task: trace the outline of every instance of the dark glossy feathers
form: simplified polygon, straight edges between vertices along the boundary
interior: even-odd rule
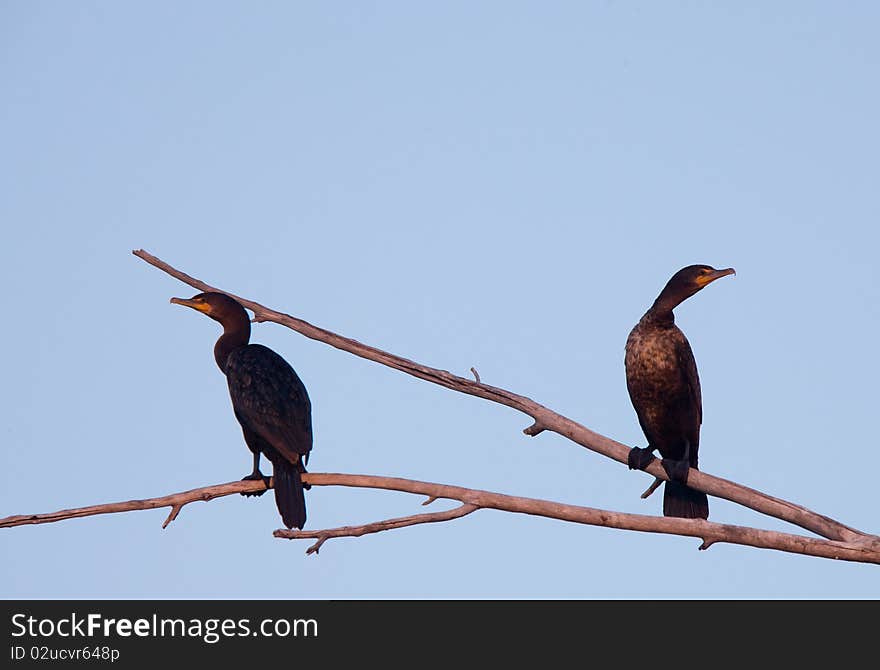
[[[277,462],[277,455],[292,463],[297,463],[302,456],[306,464],[312,445],[311,403],[306,388],[292,367],[280,356],[269,348],[259,344],[249,344],[231,352],[227,358],[225,371],[235,415],[242,426],[246,441],[252,451],[261,450],[273,463]],[[252,441],[265,443],[255,446]]]
[[[303,528],[306,520],[306,508],[302,478],[312,445],[311,403],[305,387],[292,367],[280,356],[265,346],[249,343],[251,328],[247,312],[239,302],[229,295],[211,291],[198,294],[189,299],[173,297],[171,303],[192,308],[223,325],[223,333],[214,344],[214,360],[226,377],[235,415],[241,426],[246,444],[253,455],[253,470],[244,480],[266,480],[260,469],[260,459],[263,455],[272,462],[276,504],[286,527]],[[241,495],[262,495],[260,491]]]

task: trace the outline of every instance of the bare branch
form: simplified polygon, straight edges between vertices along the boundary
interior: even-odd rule
[[[306,554],[318,553],[319,549],[327,539],[338,537],[357,537],[368,534],[419,524],[441,522],[463,517],[479,508],[475,505],[463,504],[458,507],[440,512],[420,514],[375,522],[358,526],[348,526],[331,529],[315,531],[308,531],[281,529],[274,531],[273,535],[278,538],[291,539],[305,539],[310,538],[317,539],[316,543],[307,548]]]
[[[880,564],[880,539],[872,536],[860,537],[852,542],[833,541],[747,527],[716,523],[702,520],[652,516],[624,513],[509,495],[482,490],[399,478],[332,473],[310,473],[303,478],[315,487],[331,485],[392,490],[455,500],[479,508],[526,514],[591,525],[638,531],[679,535],[700,538],[704,549],[716,543],[730,543],[842,560]],[[323,531],[314,531],[316,537]]]
[[[254,313],[256,322],[271,321],[290,328],[305,336],[358,356],[377,362],[415,377],[453,390],[489,400],[518,410],[532,418],[535,423],[524,430],[525,434],[535,436],[546,430],[554,431],[580,445],[626,465],[630,447],[594,432],[582,425],[539,404],[531,399],[500,388],[470,380],[439,369],[428,367],[318,327],[298,318],[273,310],[251,300],[226,292]],[[876,537],[862,532],[796,504],[691,468],[688,474],[688,485],[716,497],[723,498],[799,526],[828,539],[853,542],[863,539],[872,542]],[[201,291],[226,291],[209,285],[178,270],[143,250],[134,250],[133,254],[159,269]],[[655,460],[644,470],[664,482],[668,477],[659,460]]]
[[[184,505],[197,501],[208,501],[212,499],[237,493],[263,491],[267,489],[262,481],[238,481],[229,483],[194,489],[180,493],[154,498],[96,505],[85,507],[61,510],[53,513],[9,516],[0,520],[0,528],[5,528],[24,525],[41,524],[94,515],[171,507],[171,511],[162,526],[163,529],[176,518]]]
[[[313,553],[330,537],[357,536],[405,526],[457,518],[480,508],[545,517],[576,523],[645,532],[672,534],[700,538],[704,549],[718,542],[730,543],[840,560],[880,564],[880,538],[866,537],[850,542],[835,541],[700,520],[630,514],[566,504],[545,500],[514,496],[482,490],[400,478],[340,473],[305,473],[302,480],[313,486],[339,486],[391,490],[459,501],[463,505],[450,511],[404,517],[358,526],[305,532],[275,531],[277,537],[312,538],[319,540],[311,548]],[[19,515],[0,519],[0,527],[7,527],[54,522],[66,519],[100,514],[171,507],[170,519],[187,503],[240,493],[264,490],[262,481],[237,481],[192,490],[156,498],[98,505],[43,514]]]
[[[476,383],[481,383],[481,379],[479,374],[475,367],[471,367],[470,370],[474,376]]]

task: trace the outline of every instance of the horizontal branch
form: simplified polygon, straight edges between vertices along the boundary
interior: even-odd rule
[[[217,291],[227,293],[253,312],[255,322],[271,321],[290,328],[305,336],[366,359],[377,362],[415,377],[453,390],[489,400],[518,410],[532,418],[534,423],[523,431],[528,435],[534,436],[545,430],[555,432],[580,445],[626,465],[630,447],[606,437],[528,398],[494,386],[455,375],[447,371],[429,367],[334,333],[287,314],[273,310],[253,301],[212,286],[176,269],[142,249],[132,253],[155,267],[201,291]],[[864,533],[804,507],[695,469],[689,469],[688,485],[711,495],[728,500],[791,523],[829,539],[850,542],[862,540],[880,544],[880,538]],[[664,481],[669,478],[658,460],[654,460],[645,471]]]
[[[10,516],[0,519],[0,528],[49,523],[70,519],[96,515],[171,507],[171,511],[163,524],[163,529],[176,518],[184,505],[197,501],[208,501],[216,498],[239,493],[265,491],[266,487],[262,481],[237,481],[228,483],[194,489],[174,494],[153,498],[101,504],[78,508],[67,509],[49,513]]]
[[[538,516],[588,525],[637,531],[695,537],[703,540],[700,549],[706,549],[717,543],[729,543],[840,560],[880,564],[880,548],[869,538],[858,538],[851,542],[820,539],[780,532],[692,519],[643,515],[617,512],[456,486],[390,477],[333,473],[311,473],[303,477],[314,486],[340,486],[391,490],[454,500],[478,509],[490,509]],[[328,531],[309,531],[305,537],[318,536],[322,533],[336,533],[336,537],[345,535],[339,528]],[[295,539],[300,531],[277,530],[275,536]]]
[[[867,541],[841,542],[700,520],[650,516],[616,512],[456,486],[392,477],[335,473],[306,473],[302,479],[313,486],[339,486],[398,491],[459,501],[462,505],[452,510],[387,520],[364,525],[313,531],[275,530],[275,537],[295,539],[309,538],[319,540],[308,549],[313,554],[328,538],[349,536],[353,537],[417,524],[451,520],[469,514],[478,509],[491,509],[556,519],[575,523],[621,529],[695,537],[702,539],[701,550],[722,542],[841,560],[880,564],[880,550]],[[53,522],[94,515],[171,507],[171,512],[162,527],[166,526],[186,504],[244,492],[257,492],[266,489],[262,481],[236,481],[154,498],[96,505],[42,514],[18,515],[0,519],[0,528]]]

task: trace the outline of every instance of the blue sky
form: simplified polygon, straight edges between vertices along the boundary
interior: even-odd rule
[[[878,532],[873,428],[880,357],[873,346],[880,323],[877,263],[880,11],[875,3],[216,3],[4,2],[0,8],[0,220],[4,221],[3,436],[0,516],[161,495],[242,477],[251,463],[211,353],[217,324],[167,301],[193,291],[130,255],[142,247],[196,277],[359,340],[461,375],[474,365],[485,382],[523,394],[625,444],[644,445],[623,381],[623,347],[627,334],[674,271],[693,262],[736,268],[737,276],[712,285],[676,310],[698,362],[705,400],[700,463],[706,471],[796,502],[866,531]],[[160,529],[168,510],[94,517],[0,532],[3,598],[206,598],[877,598],[880,590],[877,568],[728,545],[698,553],[699,540],[609,530],[489,511],[451,522],[327,542],[317,557],[305,557],[306,543],[273,539],[279,520],[272,499],[234,497],[188,506],[168,529]],[[629,512],[660,513],[660,497],[638,498],[651,479],[553,435],[522,436],[529,419],[503,407],[435,387],[265,323],[252,336],[289,359],[310,390],[316,439],[309,469],[409,477]],[[392,493],[315,487],[308,494],[310,529],[353,524],[420,512],[421,498]],[[798,532],[791,526],[713,499],[712,520]]]

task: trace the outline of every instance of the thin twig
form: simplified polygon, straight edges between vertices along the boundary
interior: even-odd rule
[[[642,493],[640,497],[644,499],[648,498],[662,483],[663,485],[663,480],[659,479],[660,478],[655,478],[651,485]]]
[[[174,504],[168,516],[162,525],[163,530],[173,521],[177,518],[183,506],[182,504]]]
[[[630,447],[599,434],[572,420],[551,410],[528,398],[497,387],[476,382],[439,369],[429,367],[329,331],[287,314],[273,310],[253,301],[212,286],[176,269],[144,250],[134,250],[133,254],[155,267],[201,291],[218,291],[227,293],[253,312],[255,322],[271,321],[290,328],[305,336],[366,359],[377,362],[415,377],[453,390],[489,400],[518,410],[531,417],[535,422],[524,430],[525,434],[535,436],[546,430],[555,432],[580,445],[626,465]],[[874,540],[876,536],[870,535],[796,504],[692,468],[688,474],[688,486],[717,497],[723,498],[799,526],[828,539],[854,542],[860,539]],[[655,459],[644,471],[666,482],[668,477],[659,460]]]
[[[475,367],[471,367],[470,370],[474,376],[476,383],[480,384],[481,383],[481,379],[479,374]]]
[[[61,510],[56,512],[41,514],[17,515],[0,519],[0,529],[24,525],[41,524],[94,515],[171,507],[171,511],[161,527],[165,528],[176,518],[184,505],[197,501],[208,501],[212,499],[237,493],[263,491],[267,489],[262,481],[238,481],[225,484],[204,487],[160,497],[138,500],[102,504],[85,507]]]
[[[358,537],[368,534],[420,524],[441,522],[463,517],[479,508],[473,504],[463,504],[455,508],[440,512],[419,514],[380,521],[358,526],[348,526],[316,531],[308,531],[281,529],[274,531],[273,535],[278,538],[291,539],[318,539],[315,543],[307,548],[306,555],[316,554],[327,539],[342,537]]]

